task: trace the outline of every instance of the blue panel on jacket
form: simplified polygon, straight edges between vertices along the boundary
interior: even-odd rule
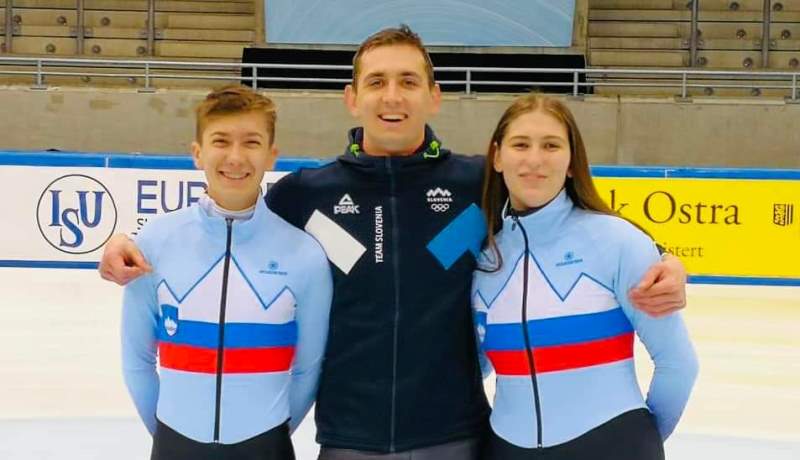
[[[478,206],[472,204],[460,214],[443,230],[428,243],[427,248],[443,266],[447,270],[467,251],[471,252],[474,257],[478,257],[482,243],[487,233],[483,216]]]

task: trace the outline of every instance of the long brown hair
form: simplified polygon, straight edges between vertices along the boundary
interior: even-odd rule
[[[488,232],[487,243],[492,258],[490,267],[479,267],[483,271],[495,272],[501,269],[503,261],[495,239],[495,234],[502,226],[502,212],[509,195],[503,176],[494,169],[495,158],[504,140],[511,123],[524,114],[541,111],[552,116],[561,122],[567,129],[570,152],[570,165],[571,177],[566,177],[565,190],[576,207],[604,214],[622,217],[606,204],[600,196],[592,180],[585,145],[572,113],[560,100],[537,93],[531,93],[517,98],[506,110],[498,122],[490,141],[487,151],[484,175],[482,199],[482,208],[486,219]]]

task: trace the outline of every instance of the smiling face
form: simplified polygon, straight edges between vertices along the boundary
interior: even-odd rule
[[[509,124],[506,133],[496,151],[493,162],[494,170],[502,174],[512,207],[519,212],[543,206],[553,199],[564,186],[567,177],[571,177],[570,166],[571,153],[568,133],[565,125],[555,117],[542,110],[536,110],[520,115]]]
[[[377,46],[360,55],[356,86],[348,85],[345,91],[345,102],[352,115],[359,120],[364,129],[363,150],[369,154],[377,156],[410,155],[424,142],[425,123],[438,112],[441,101],[441,93],[438,85],[431,83],[427,74],[425,57],[419,49],[407,44]]]
[[[267,127],[267,114],[257,111],[246,112],[211,116],[206,120],[200,140],[192,143],[192,153],[197,167],[205,172],[208,188],[207,193],[219,206],[228,210],[241,210],[253,206],[260,197],[260,185],[264,172],[272,169],[278,152],[271,143],[272,136]]]

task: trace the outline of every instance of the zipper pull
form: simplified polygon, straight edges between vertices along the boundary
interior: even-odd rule
[[[514,231],[519,223],[518,218],[518,216],[514,215],[512,215],[512,221],[513,221],[512,225],[511,230]]]

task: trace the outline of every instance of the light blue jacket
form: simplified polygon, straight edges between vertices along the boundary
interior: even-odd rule
[[[515,445],[528,448],[552,446],[569,441],[627,411],[646,407],[653,413],[662,438],[666,439],[676,426],[688,399],[698,371],[697,359],[681,316],[678,312],[657,320],[633,307],[626,294],[660,257],[651,239],[624,219],[577,209],[564,190],[541,210],[521,217],[506,217],[496,239],[503,261],[502,269],[494,273],[476,272],[473,285],[473,300],[480,346],[496,371],[497,383],[491,425],[497,435]],[[633,356],[634,331],[644,344],[655,364],[655,372],[645,401],[637,384]],[[489,266],[492,253],[485,251],[479,264]]]
[[[326,341],[333,282],[325,253],[315,239],[276,216],[260,198],[250,220],[228,220],[195,206],[160,216],[145,226],[135,241],[154,270],[125,288],[122,321],[122,361],[125,381],[139,414],[150,432],[154,433],[157,419],[184,436],[199,442],[237,443],[267,431],[290,419],[295,428],[308,411],[315,396]]]

